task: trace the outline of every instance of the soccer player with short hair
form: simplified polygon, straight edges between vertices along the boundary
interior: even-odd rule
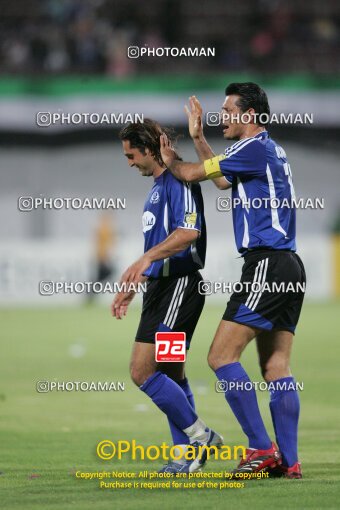
[[[299,284],[303,287],[306,281],[303,264],[296,252],[296,212],[294,207],[280,206],[286,200],[290,201],[295,197],[290,166],[283,149],[270,138],[263,121],[270,113],[267,95],[256,83],[232,83],[226,87],[226,96],[222,109],[223,138],[237,141],[220,156],[215,156],[203,135],[201,105],[195,97],[190,98],[191,110],[186,107],[189,120],[189,130],[201,163],[194,164],[177,161],[165,133],[161,138],[161,152],[163,160],[175,177],[188,182],[208,180],[212,178],[220,189],[232,188],[232,199],[239,199],[233,208],[233,221],[237,249],[244,258],[241,281],[260,285],[260,292],[253,291],[251,286],[243,286],[242,290],[232,294],[210,349],[208,360],[218,379],[227,382],[249,382],[249,377],[239,361],[242,353],[250,341],[256,338],[260,366],[264,378],[274,388],[270,393],[270,409],[278,447],[269,437],[259,411],[255,390],[231,389],[226,385],[225,397],[249,441],[247,455],[234,472],[254,472],[270,470],[272,474],[289,478],[301,478],[301,469],[297,454],[297,437],[299,413],[299,398],[289,366],[294,333],[299,318],[304,296],[304,291],[274,292],[262,289],[265,283]],[[261,200],[261,208],[252,208],[253,199]],[[272,200],[278,199],[279,206],[272,206]]]
[[[183,362],[156,363],[155,358],[155,333],[171,331],[186,332],[187,350],[204,305],[204,297],[198,293],[198,286],[202,278],[198,270],[204,267],[206,252],[206,231],[203,200],[199,184],[189,184],[176,179],[166,167],[160,155],[160,135],[166,132],[171,141],[171,133],[152,120],[145,118],[143,123],[131,123],[121,131],[120,138],[130,167],[136,167],[142,176],[153,177],[153,185],[146,199],[143,214],[144,254],[124,272],[120,282],[147,282],[147,290],[143,297],[143,308],[132,354],[130,367],[132,380],[167,415],[174,445],[181,447],[176,452],[176,457],[188,450],[188,444],[194,446],[190,450],[190,459],[181,458],[177,461],[171,461],[161,470],[169,473],[197,471],[205,464],[206,451],[200,452],[198,447],[204,445],[221,447],[223,438],[206,426],[196,413],[193,395],[185,374],[185,367]],[[112,315],[118,319],[123,318],[135,292],[118,293],[112,304]],[[196,452],[194,459],[191,451]]]

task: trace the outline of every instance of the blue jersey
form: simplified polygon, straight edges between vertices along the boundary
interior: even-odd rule
[[[206,252],[206,230],[203,200],[199,184],[190,184],[179,181],[166,169],[159,177],[155,178],[153,186],[146,200],[143,213],[144,253],[167,238],[170,234],[178,228],[193,229],[200,231],[198,239],[185,250],[166,259],[153,262],[149,268],[143,274],[153,278],[160,278],[170,276],[181,276],[186,275],[204,267]]]
[[[208,177],[214,178],[223,175],[232,185],[233,221],[235,238],[238,251],[244,254],[248,249],[261,248],[268,248],[278,250],[296,250],[296,211],[294,206],[295,194],[292,179],[292,174],[284,150],[269,137],[267,131],[264,131],[254,137],[243,139],[226,149],[225,154],[205,161],[204,165]]]

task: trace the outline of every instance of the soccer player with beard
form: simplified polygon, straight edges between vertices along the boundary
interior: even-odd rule
[[[153,177],[153,185],[146,199],[143,214],[144,254],[124,272],[120,282],[130,283],[147,282],[147,290],[143,297],[143,308],[132,354],[130,367],[132,380],[167,416],[174,444],[179,447],[175,456],[188,450],[188,445],[192,445],[190,459],[183,457],[178,460],[169,462],[161,471],[172,473],[197,471],[205,464],[206,450],[200,451],[199,446],[222,446],[222,437],[206,426],[196,413],[193,395],[186,376],[184,362],[156,363],[155,358],[155,336],[157,332],[176,331],[185,333],[188,348],[204,305],[204,297],[198,293],[198,286],[202,278],[198,270],[204,267],[206,251],[206,231],[203,202],[200,185],[184,183],[173,176],[162,160],[160,153],[160,135],[166,131],[171,140],[170,131],[160,127],[158,123],[145,118],[143,123],[131,123],[120,132],[124,152],[130,167],[135,167],[142,176]],[[118,319],[124,318],[135,291],[118,293],[112,304],[112,315]]]
[[[222,110],[223,138],[237,141],[220,156],[215,156],[203,135],[201,106],[195,97],[190,98],[191,110],[187,109],[190,133],[201,162],[196,164],[177,161],[165,133],[161,138],[161,152],[164,163],[176,178],[189,182],[197,182],[212,178],[221,190],[231,188],[234,201],[233,214],[234,232],[238,251],[244,258],[241,282],[258,284],[261,290],[256,292],[248,285],[244,285],[241,291],[232,294],[210,349],[208,360],[218,379],[226,383],[225,397],[249,441],[247,455],[233,473],[269,471],[274,475],[290,478],[301,478],[302,474],[297,452],[297,436],[300,405],[295,383],[289,367],[294,334],[301,310],[304,296],[305,273],[303,265],[296,252],[296,212],[295,207],[279,205],[287,201],[290,205],[295,197],[290,166],[283,149],[269,137],[266,126],[270,112],[267,95],[257,84],[248,82],[228,84]],[[243,350],[255,337],[263,379],[271,383],[270,409],[278,447],[271,440],[265,428],[258,406],[255,390],[247,391],[241,387],[249,381],[249,377],[239,361]],[[264,283],[281,285],[300,284],[300,290],[284,292],[264,290]],[[251,207],[254,199],[260,201],[261,207]],[[227,388],[230,382],[237,383],[233,389]],[[271,200],[278,200],[273,207]]]

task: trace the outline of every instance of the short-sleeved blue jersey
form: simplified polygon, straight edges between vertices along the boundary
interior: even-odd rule
[[[266,130],[254,137],[243,139],[226,149],[225,154],[205,161],[206,174],[212,177],[223,175],[232,185],[233,217],[234,231],[237,248],[240,253],[244,253],[250,249],[266,247],[278,250],[296,250],[296,211],[294,203],[295,197],[291,170],[284,150],[269,137]]]
[[[144,252],[165,240],[170,234],[178,228],[193,229],[198,230],[200,234],[197,240],[185,250],[167,259],[155,261],[143,274],[153,278],[160,278],[170,276],[181,276],[186,275],[204,267],[206,252],[206,230],[203,200],[199,184],[191,184],[179,181],[166,169],[160,176],[154,179],[154,184],[148,195],[144,208],[142,220],[144,237]]]

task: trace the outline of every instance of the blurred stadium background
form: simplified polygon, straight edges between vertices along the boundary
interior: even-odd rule
[[[0,225],[0,301],[1,305],[77,303],[83,296],[40,297],[37,285],[40,280],[93,281],[96,230],[101,212],[90,210],[41,210],[22,212],[18,210],[18,198],[22,196],[43,197],[113,197],[126,199],[126,209],[113,211],[112,220],[116,234],[112,257],[117,275],[142,249],[140,218],[145,194],[152,183],[127,167],[117,136],[120,125],[68,125],[36,126],[36,112],[142,114],[174,127],[183,135],[179,142],[179,151],[185,160],[197,160],[192,145],[188,138],[183,107],[191,94],[197,94],[206,111],[219,111],[226,83],[237,80],[255,80],[267,90],[273,112],[313,113],[313,125],[271,126],[271,135],[286,148],[291,165],[298,197],[320,197],[325,199],[325,210],[305,210],[298,213],[299,251],[305,260],[308,274],[308,298],[327,299],[339,294],[339,243],[336,232],[340,230],[339,171],[337,141],[340,131],[340,4],[335,0],[313,1],[245,0],[241,3],[212,1],[198,5],[190,0],[149,0],[147,4],[117,0],[29,0],[12,2],[1,0],[0,61],[0,155],[2,179],[0,209],[3,220]],[[213,280],[237,281],[240,263],[234,246],[230,213],[217,212],[216,200],[220,193],[209,183],[203,184],[209,237],[208,260],[204,276]],[[127,59],[126,54],[129,45],[156,47],[216,47],[216,57],[146,57]],[[206,136],[217,154],[226,148],[219,128],[206,126]]]

